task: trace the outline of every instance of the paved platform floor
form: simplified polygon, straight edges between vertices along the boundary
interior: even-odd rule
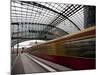
[[[43,59],[27,53],[22,53],[21,55],[21,52],[18,56],[17,55],[15,59],[11,59],[14,61],[12,61],[13,65],[11,65],[11,71],[12,75],[17,74],[27,74],[38,73],[51,72],[66,71],[70,71],[73,69],[57,64],[53,63],[49,61]],[[13,55],[12,56],[13,58]]]

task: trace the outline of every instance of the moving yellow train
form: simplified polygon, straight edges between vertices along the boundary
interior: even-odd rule
[[[34,46],[30,47],[28,52],[31,54],[35,55],[44,59],[57,63],[71,68],[74,69],[78,70],[79,68],[79,70],[82,69],[95,69],[95,62],[96,64],[95,60],[96,48],[95,50],[96,43],[95,45],[96,39],[96,27],[94,26],[89,28],[88,28],[75,33],[70,34],[65,36],[60,37],[60,38],[48,41],[46,43],[38,44]]]

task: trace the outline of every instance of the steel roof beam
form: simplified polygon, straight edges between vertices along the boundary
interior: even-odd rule
[[[63,16],[73,24],[74,24],[77,29],[80,30],[81,30],[75,23],[66,16],[61,13],[58,12],[50,8],[40,4],[35,2],[23,1],[20,2],[27,3],[28,4],[37,6],[51,11]]]
[[[43,24],[30,22],[12,22],[11,25],[18,25],[22,24],[27,25],[28,24],[37,25],[41,25],[53,27],[57,27],[56,26],[52,26],[47,24]]]
[[[83,8],[84,6],[80,7],[79,5],[77,8],[75,8],[75,10],[72,10],[72,12],[69,13],[68,15],[68,17],[72,16],[74,14]],[[72,13],[72,12],[74,12]],[[79,8],[79,9],[78,8]],[[77,9],[78,9],[78,10]]]
[[[73,11],[64,16],[70,17],[71,16],[83,8],[85,6],[80,7],[82,6],[80,4],[76,9],[75,6],[72,5],[70,6],[66,9],[65,8],[65,12],[64,10],[62,14],[64,14],[67,10],[73,6],[74,8],[74,10],[70,9]],[[52,24],[50,25],[56,25],[60,23],[66,19],[64,18],[59,21],[58,17],[59,19],[61,15],[60,15],[50,23]],[[47,29],[49,29],[48,27]]]
[[[61,15],[60,15],[56,17],[50,24],[51,24],[58,19]],[[70,6],[66,9],[64,10],[62,14],[67,11],[67,10],[73,6],[72,4],[71,6]]]
[[[83,7],[80,8],[81,5],[79,5],[78,7],[71,11],[73,11],[69,13],[66,15],[68,17],[72,16],[74,14],[79,11],[79,10],[82,9]],[[54,25],[56,25],[62,22],[63,21],[65,20],[65,18],[59,21],[59,19],[56,19],[59,18],[60,16],[58,17],[53,21]],[[64,11],[62,14],[64,14],[68,10],[66,9],[66,11]],[[69,16],[69,15],[71,15]],[[79,8],[79,9],[78,8]],[[78,9],[78,10],[77,9]],[[75,12],[74,12],[75,11]],[[74,12],[74,13],[73,12]]]
[[[30,38],[18,37],[12,37],[12,41],[14,39],[24,39],[35,40],[33,39],[37,40],[35,39],[44,40],[51,40],[51,38]]]

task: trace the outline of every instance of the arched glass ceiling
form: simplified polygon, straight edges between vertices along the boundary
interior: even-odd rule
[[[71,16],[69,16],[69,19],[73,21],[80,29],[84,29],[84,9],[82,8],[83,9],[79,9],[81,10],[77,12]],[[58,27],[69,33],[71,33],[77,31],[78,31],[76,27],[69,21],[67,19],[63,21],[59,24],[56,26]]]
[[[15,40],[17,42],[18,38],[21,42],[22,41],[30,39],[37,39],[48,40],[53,39],[67,34],[71,34],[70,33],[78,31],[84,28],[84,7],[83,5],[73,4],[60,3],[44,2],[40,2],[26,1],[16,0],[12,0],[11,3],[11,28],[12,40],[13,38],[12,42],[13,44]]]

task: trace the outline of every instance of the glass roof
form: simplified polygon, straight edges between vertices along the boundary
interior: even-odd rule
[[[11,3],[11,31],[13,42],[19,39],[23,39],[20,41],[31,39],[35,39],[50,40],[64,35],[69,34],[73,32],[80,31],[78,30],[84,29],[84,7],[83,5],[73,4],[60,3],[44,2],[25,1],[17,0],[12,0]]]

